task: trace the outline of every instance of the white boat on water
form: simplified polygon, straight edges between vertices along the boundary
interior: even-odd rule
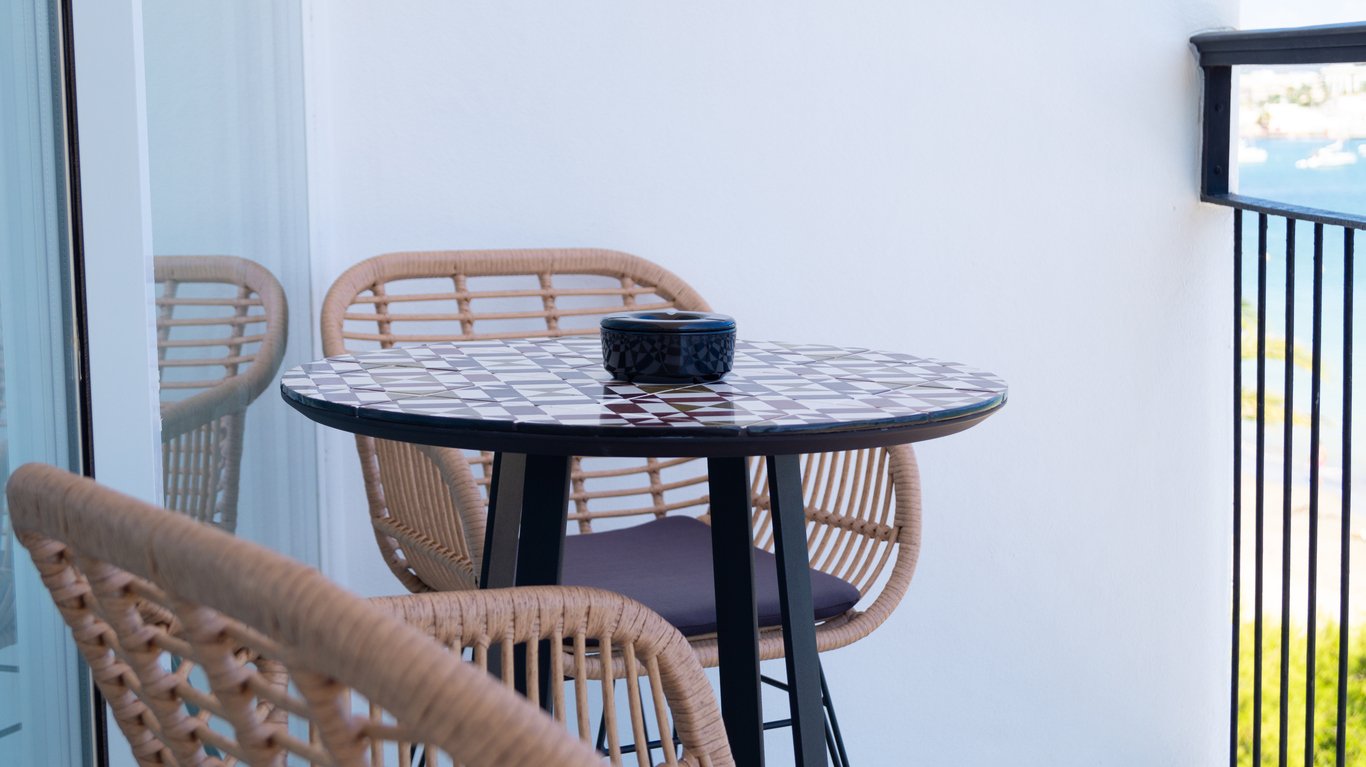
[[[1237,162],[1241,165],[1262,164],[1267,161],[1268,153],[1266,149],[1252,144],[1246,141],[1240,140],[1237,149]]]
[[[1321,169],[1338,167],[1355,164],[1358,160],[1358,154],[1344,150],[1344,140],[1338,140],[1317,150],[1308,157],[1295,162],[1295,168],[1300,169]]]

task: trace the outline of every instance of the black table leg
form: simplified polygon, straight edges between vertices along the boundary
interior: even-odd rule
[[[512,586],[557,585],[561,579],[571,461],[567,456],[508,454],[495,455],[487,523],[481,588],[496,588]],[[549,694],[551,649],[548,642],[541,642],[539,648],[538,691],[542,707],[548,710],[553,702]],[[524,693],[528,690],[526,648],[521,645],[515,649],[514,674],[516,689]],[[490,656],[490,670],[501,668],[495,658]]]
[[[522,490],[526,473],[526,455],[496,453],[493,459],[480,581],[480,588],[505,588],[515,584],[517,548],[522,512]]]
[[[517,586],[557,585],[561,582],[563,553],[566,533],[566,517],[569,494],[571,458],[567,456],[530,455],[525,457],[526,466],[523,478],[521,528],[518,543],[515,581]]]
[[[799,457],[795,455],[768,456],[767,462],[782,619],[789,698],[792,713],[794,749],[797,764],[806,767],[827,764],[822,705],[821,673],[816,640]]]
[[[714,585],[717,608],[719,669],[722,715],[736,764],[759,766],[763,764],[763,721],[761,704],[757,609],[755,596],[750,491],[745,458],[709,458],[708,463]]]

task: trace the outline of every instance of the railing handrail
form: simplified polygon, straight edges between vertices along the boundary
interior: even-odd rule
[[[1359,230],[1366,230],[1366,216],[1315,208],[1236,194],[1206,194],[1201,196],[1201,201],[1233,208],[1331,226],[1337,226]]]
[[[1281,65],[1343,63],[1366,63],[1366,22],[1281,29],[1212,31],[1195,35],[1191,39],[1204,75],[1202,114],[1202,149],[1200,196],[1206,202],[1239,207],[1239,196],[1232,193],[1230,182],[1231,119],[1233,108],[1233,88],[1232,67],[1239,65]],[[1298,207],[1265,200],[1255,200],[1263,212],[1309,219],[1357,229],[1363,229],[1361,217],[1341,212]]]
[[[1247,65],[1277,65],[1343,63],[1366,62],[1366,22],[1259,30],[1223,30],[1197,34],[1190,39],[1197,52],[1201,67]]]

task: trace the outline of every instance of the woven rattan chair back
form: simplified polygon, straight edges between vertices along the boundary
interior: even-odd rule
[[[710,310],[705,301],[676,275],[643,259],[616,251],[581,249],[415,252],[386,254],[359,263],[337,278],[324,301],[321,322],[325,355],[428,342],[597,335],[599,318],[615,311],[661,309]],[[482,546],[490,456],[357,437],[375,533],[388,564],[413,591],[471,588],[475,583]],[[693,459],[574,459],[570,524],[580,532],[673,512],[706,512],[705,464]]]
[[[245,416],[248,405],[273,381],[286,347],[287,309],[283,288],[270,272],[255,262],[233,256],[164,256],[155,258],[158,356],[162,401],[163,478],[165,506],[232,532],[235,528]]]
[[[914,556],[918,551],[920,519],[919,514],[919,475],[910,446],[899,446],[887,449],[868,449],[804,455],[801,459],[809,554],[812,567],[850,582],[865,596],[872,592],[903,543],[917,550],[906,552]],[[753,492],[755,545],[772,552],[774,543],[765,461],[754,460],[750,462]]]
[[[141,765],[297,764],[355,766],[410,765],[418,743],[428,765],[600,765],[597,754],[530,703],[487,674],[387,610],[343,591],[312,569],[255,545],[116,493],[87,480],[47,466],[28,465],[16,472],[8,489],[17,532],[72,632],[93,676]],[[443,624],[449,630],[463,622],[458,611]],[[471,614],[465,622],[481,623],[485,618]]]

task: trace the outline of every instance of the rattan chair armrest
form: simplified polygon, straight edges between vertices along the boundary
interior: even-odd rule
[[[236,256],[160,256],[155,259],[156,279],[183,282],[207,282],[243,286],[256,293],[259,299],[270,330],[266,333],[250,364],[231,380],[240,381],[246,392],[246,402],[253,400],[274,382],[276,373],[282,362],[288,339],[288,302],[283,287],[271,272],[256,262]]]
[[[240,379],[230,379],[183,400],[163,403],[161,409],[163,441],[194,430],[221,417],[245,410],[254,397],[247,382]]]
[[[452,649],[474,647],[477,656],[488,647],[546,640],[559,641],[569,657],[565,661],[565,676],[604,681],[648,676],[661,686],[679,736],[697,764],[732,765],[722,721],[712,688],[686,639],[664,619],[641,604],[614,592],[582,587],[548,586],[454,592],[436,592],[371,599],[372,603]],[[604,665],[602,655],[605,650],[614,653],[611,662]],[[594,655],[591,665],[585,655]]]

